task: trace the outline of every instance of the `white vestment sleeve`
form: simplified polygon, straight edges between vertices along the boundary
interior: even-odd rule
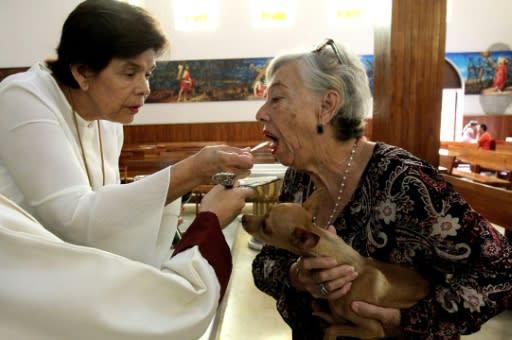
[[[197,339],[205,332],[218,306],[220,287],[213,269],[201,255],[197,247],[187,249],[164,263],[162,270],[97,249],[74,245],[62,241],[47,231],[36,221],[0,195],[0,339],[45,340],[72,339],[119,340],[138,339]]]

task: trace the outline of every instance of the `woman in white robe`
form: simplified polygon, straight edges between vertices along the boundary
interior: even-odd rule
[[[225,146],[206,147],[193,156],[144,179],[130,184],[120,184],[118,163],[123,141],[123,124],[132,122],[150,92],[148,80],[155,65],[156,58],[168,45],[166,37],[155,20],[144,10],[119,1],[83,1],[69,16],[64,24],[56,61],[34,64],[27,72],[10,76],[0,83],[0,192],[30,213],[53,233],[67,242],[98,248],[158,267],[168,258],[176,227],[177,203],[174,211],[168,205],[198,185],[208,182],[217,171],[230,171],[241,177],[248,175],[253,163],[252,155],[246,150]]]
[[[230,190],[217,186],[203,198],[200,212],[172,253],[171,245],[176,232],[179,204],[169,205],[198,185],[209,181],[215,172],[228,171],[242,177],[249,174],[253,159],[249,151],[227,146],[207,147],[185,160],[134,183],[120,184],[118,161],[123,142],[123,124],[132,122],[150,92],[149,81],[156,59],[164,50],[168,43],[158,24],[146,11],[123,2],[87,0],[77,6],[64,22],[57,60],[36,64],[27,71],[4,79],[0,85],[0,193],[12,201],[2,201],[0,248],[0,339],[142,339],[146,338],[193,339],[203,333],[226,289],[231,271],[231,255],[221,231],[239,213],[252,189],[236,187]],[[32,214],[33,219],[20,210],[17,206]]]

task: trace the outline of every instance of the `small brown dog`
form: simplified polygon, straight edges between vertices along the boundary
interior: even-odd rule
[[[327,256],[334,257],[339,264],[348,264],[354,267],[358,275],[351,288],[345,296],[334,301],[329,301],[330,312],[333,322],[326,330],[324,339],[334,339],[338,336],[346,336],[367,339],[385,337],[384,330],[381,323],[375,320],[361,317],[352,311],[351,306],[352,301],[364,301],[378,306],[394,308],[408,308],[427,295],[429,288],[429,283],[415,271],[400,265],[386,263],[362,256],[336,235],[316,225],[313,221],[311,212],[313,195],[304,205],[289,203],[282,203],[274,205],[265,216],[243,215],[242,220],[242,225],[247,232],[268,244],[288,250],[293,253],[302,256]]]

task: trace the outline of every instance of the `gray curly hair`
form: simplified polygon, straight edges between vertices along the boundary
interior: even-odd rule
[[[322,94],[329,90],[337,91],[342,99],[334,117],[331,122],[335,129],[337,139],[344,141],[363,135],[365,123],[364,119],[369,111],[371,95],[366,71],[359,57],[340,44],[332,42],[336,47],[330,48],[324,43],[324,47],[313,51],[281,54],[273,58],[266,69],[266,79],[270,79],[280,67],[291,62],[297,62],[300,74],[307,88],[317,94]]]

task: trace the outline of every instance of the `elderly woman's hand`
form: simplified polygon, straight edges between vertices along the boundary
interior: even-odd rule
[[[227,189],[221,185],[216,185],[202,199],[199,210],[200,212],[209,211],[217,215],[221,228],[226,227],[229,223],[235,219],[245,205],[246,199],[254,195],[255,193],[253,189],[246,187],[241,187],[237,186],[231,189]]]
[[[357,278],[357,274],[352,266],[348,265],[338,265],[335,259],[331,257],[301,257],[298,261],[292,264],[289,273],[292,285],[297,289],[307,291],[316,298],[321,298],[331,300],[337,299],[345,295],[350,289],[353,280]],[[330,226],[328,230],[336,234],[334,227]]]
[[[198,152],[192,156],[196,165],[199,176],[203,179],[202,183],[208,183],[213,175],[219,172],[227,172],[234,173],[237,178],[243,178],[248,176],[254,163],[252,154],[249,151],[249,149],[242,149],[225,145],[218,145],[214,146],[207,146],[203,148]]]

